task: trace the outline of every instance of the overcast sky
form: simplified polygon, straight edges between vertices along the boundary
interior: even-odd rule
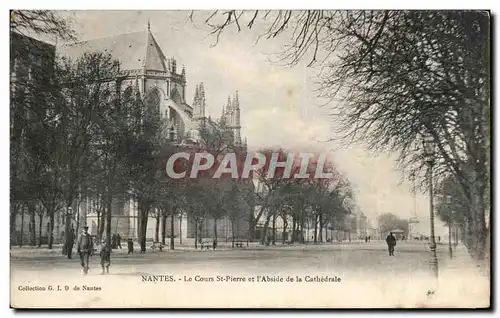
[[[149,18],[152,33],[167,57],[175,57],[178,65],[185,65],[187,76],[187,101],[191,104],[194,94],[195,85],[204,82],[208,107],[206,112],[214,117],[220,117],[222,105],[226,104],[228,95],[238,91],[241,111],[242,137],[247,137],[250,148],[273,146],[282,146],[296,151],[314,149],[327,152],[332,152],[338,169],[346,175],[353,185],[358,205],[376,227],[376,219],[379,214],[389,212],[405,218],[412,216],[416,204],[416,213],[420,220],[416,231],[426,234],[429,228],[427,195],[417,194],[415,201],[408,183],[400,183],[402,175],[396,168],[393,153],[369,154],[363,145],[356,145],[341,149],[333,142],[322,142],[333,137],[332,124],[327,116],[328,106],[319,107],[323,103],[314,96],[314,77],[317,71],[306,67],[308,60],[294,67],[284,67],[271,62],[270,57],[281,50],[288,39],[284,37],[267,41],[262,40],[254,46],[260,30],[244,30],[238,34],[235,30],[229,30],[222,35],[217,45],[213,46],[215,39],[201,23],[207,12],[195,12],[194,24],[188,20],[189,12],[185,11],[72,11],[63,13],[74,20],[73,26],[82,40],[105,37],[119,34],[146,30]],[[437,235],[444,235],[447,231],[438,220],[436,225]]]

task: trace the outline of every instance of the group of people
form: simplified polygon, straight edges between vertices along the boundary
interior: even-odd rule
[[[77,244],[77,252],[80,256],[80,260],[84,275],[88,274],[89,266],[89,261],[90,257],[94,252],[94,245],[93,240],[91,235],[88,231],[88,226],[84,226],[83,230],[78,239]],[[99,253],[100,257],[100,261],[102,269],[102,274],[109,273],[109,268],[111,264],[111,253],[112,249],[110,245],[106,240],[102,240],[100,249]]]
[[[77,252],[80,257],[80,262],[85,276],[88,272],[89,268],[89,259],[94,253],[94,244],[92,236],[88,231],[89,227],[84,225],[82,233],[79,236],[76,244]],[[113,248],[121,248],[121,238],[119,234],[114,234],[111,239],[111,243],[104,239],[102,240],[99,253],[102,270],[102,274],[109,273],[109,268],[111,264],[111,253]],[[67,254],[69,259],[73,258],[71,256],[74,243],[74,231],[72,231],[73,235],[70,235],[62,251]],[[133,253],[133,242],[130,237],[128,240],[128,254]]]

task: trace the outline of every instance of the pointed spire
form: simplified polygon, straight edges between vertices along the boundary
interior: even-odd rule
[[[222,111],[221,118],[224,118],[225,112],[225,106],[223,104],[222,108]]]
[[[229,94],[228,99],[226,111],[227,112],[229,112],[231,108],[231,98]]]
[[[176,61],[174,57],[172,57],[172,72],[175,73],[176,73]]]
[[[184,79],[185,79],[186,76],[185,65],[182,66],[182,70],[181,74]]]
[[[148,19],[148,31],[150,31],[150,19]]]
[[[194,103],[197,103],[197,101],[199,97],[199,87],[200,86],[196,85],[194,99]]]
[[[203,99],[205,99],[205,94],[203,82],[201,82],[200,85],[200,95],[202,96],[199,96]]]
[[[236,91],[236,93],[235,97],[234,102],[236,109],[239,109],[239,104],[238,91]]]

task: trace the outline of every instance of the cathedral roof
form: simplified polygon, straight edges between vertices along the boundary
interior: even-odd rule
[[[63,55],[73,60],[75,60],[87,52],[108,52],[121,63],[121,70],[132,70],[141,69],[145,66],[146,70],[167,71],[166,58],[151,32],[149,30],[125,34],[64,45],[61,49]]]

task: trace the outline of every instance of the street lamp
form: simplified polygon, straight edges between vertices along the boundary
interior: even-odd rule
[[[429,262],[431,269],[433,273],[436,278],[438,277],[438,262],[436,252],[436,246],[434,224],[433,189],[433,170],[435,150],[435,144],[433,136],[428,133],[423,136],[423,144],[425,157],[425,161],[428,167],[429,198],[430,225],[430,244],[431,256]]]
[[[447,195],[445,196],[446,200],[446,203],[448,211],[448,221],[449,249],[449,255],[451,259],[453,257],[452,246],[452,229],[451,231],[452,225],[452,203],[451,205],[452,200],[451,195]]]

